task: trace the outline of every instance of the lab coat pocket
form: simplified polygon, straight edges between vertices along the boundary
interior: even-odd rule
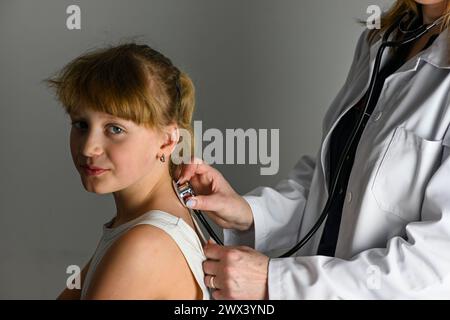
[[[378,166],[372,185],[372,192],[377,204],[381,210],[394,214],[407,221],[418,221],[420,218],[420,214],[425,191],[427,185],[440,160],[442,149],[442,140],[437,141],[427,140],[402,127],[397,127],[394,131],[390,139],[389,138],[380,159]]]

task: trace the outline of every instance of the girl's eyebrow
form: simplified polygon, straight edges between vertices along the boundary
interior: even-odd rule
[[[103,118],[112,120],[116,120],[121,121],[121,120],[125,121],[127,120],[111,115],[105,115],[107,116],[103,116]]]
[[[69,114],[70,119],[77,119],[82,118],[82,117],[76,114]]]
[[[129,125],[129,123],[130,121],[119,117],[111,116],[104,116],[102,120],[106,122],[107,121],[111,121],[120,123]]]
[[[68,114],[70,115],[68,116],[73,117],[80,117],[83,115],[77,112],[72,112]]]
[[[103,123],[109,122],[116,123],[123,126],[129,127],[133,126],[133,125],[132,121],[118,117],[111,115],[104,115],[98,120]],[[89,117],[86,116],[88,115],[77,113],[72,113],[71,112],[70,117],[73,121],[74,118],[83,121],[88,121]]]
[[[127,121],[124,119],[122,119],[118,117],[111,115],[103,115],[99,118],[101,118],[101,120],[114,120],[121,121],[119,120]],[[84,119],[88,118],[87,115],[76,112],[73,112],[69,114],[72,117],[79,117]]]

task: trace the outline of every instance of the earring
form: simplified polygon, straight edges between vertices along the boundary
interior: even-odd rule
[[[161,157],[160,156],[160,161],[164,163],[165,161],[165,156],[163,153]]]

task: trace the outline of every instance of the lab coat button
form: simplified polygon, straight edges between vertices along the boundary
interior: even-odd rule
[[[347,195],[347,201],[349,204],[352,200],[352,192],[348,192]]]
[[[381,110],[380,112],[377,112],[374,117],[374,121],[376,122],[377,121],[381,118],[382,114]]]

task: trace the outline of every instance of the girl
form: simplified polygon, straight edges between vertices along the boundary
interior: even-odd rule
[[[67,299],[209,299],[209,294],[203,282],[202,262],[205,258],[200,240],[189,211],[180,202],[173,188],[172,181],[176,168],[170,157],[180,137],[180,129],[192,132],[191,122],[194,106],[194,87],[189,77],[177,69],[168,58],[147,46],[130,43],[91,52],[83,55],[70,62],[56,77],[47,80],[50,86],[54,87],[58,98],[71,120],[70,146],[73,162],[80,175],[83,186],[87,191],[99,194],[113,193],[116,207],[115,217],[103,226],[103,234],[93,256],[81,273],[82,290],[64,290],[58,298]],[[188,147],[193,149],[193,139],[187,139]]]

